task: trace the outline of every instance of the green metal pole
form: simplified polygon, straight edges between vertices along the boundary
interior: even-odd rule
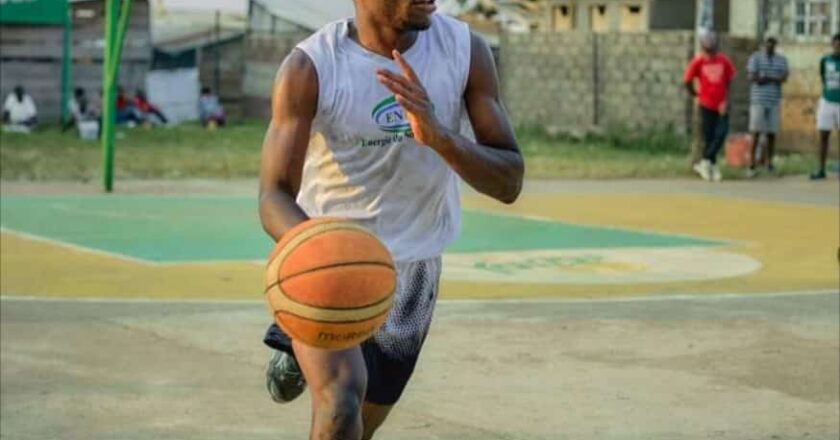
[[[133,1],[131,0],[122,0],[122,2],[117,29],[115,52],[111,60],[112,64],[111,68],[116,78],[118,76],[119,66],[121,60],[124,42],[130,20]]]
[[[118,13],[118,0],[106,0],[105,11],[105,45],[103,55],[103,65],[102,104],[103,108],[102,123],[102,147],[103,185],[106,192],[113,192],[113,176],[114,146],[116,115],[116,79],[112,67],[115,63],[113,58],[116,53],[115,47],[116,45]]]
[[[69,119],[69,101],[71,92],[72,74],[72,56],[71,52],[72,44],[72,9],[69,3],[66,4],[66,13],[64,25],[63,40],[62,69],[61,109],[61,119],[62,123],[66,123]]]

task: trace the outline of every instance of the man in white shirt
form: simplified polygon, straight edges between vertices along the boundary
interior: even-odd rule
[[[3,119],[4,123],[9,124],[14,130],[28,132],[37,124],[37,110],[33,100],[25,91],[23,87],[19,85],[14,88],[13,93],[9,94],[6,99],[3,108]]]

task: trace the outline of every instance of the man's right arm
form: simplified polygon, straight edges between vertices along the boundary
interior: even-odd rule
[[[300,187],[306,151],[310,140],[311,125],[316,113],[318,97],[318,77],[314,65],[307,55],[296,49],[288,56],[279,69],[272,94],[272,118],[263,143],[261,160],[260,175],[259,213],[263,228],[276,242],[289,229],[309,218],[295,200]]]
[[[822,58],[820,61],[819,69],[821,81],[821,84],[825,85],[825,75],[826,65],[827,61],[826,58]]]
[[[693,97],[697,97],[697,92],[694,85],[694,81],[697,76],[698,72],[698,67],[696,59],[693,59],[687,67],[683,77],[683,82],[685,87],[689,94]]]

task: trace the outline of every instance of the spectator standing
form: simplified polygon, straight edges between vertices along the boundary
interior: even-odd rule
[[[758,146],[762,136],[766,136],[766,150],[764,154],[768,172],[773,173],[775,170],[773,162],[776,136],[779,130],[780,122],[780,107],[782,96],[782,84],[787,81],[789,73],[787,61],[785,57],[776,53],[777,41],[774,37],[770,37],[765,42],[763,50],[757,52],[751,56],[748,62],[747,69],[751,86],[750,101],[749,130],[753,135],[753,141],[750,167],[747,172],[747,177],[754,177],[757,173]]]
[[[832,37],[832,53],[825,56],[821,59],[819,68],[823,87],[823,93],[818,105],[817,118],[817,127],[820,138],[819,167],[817,171],[811,174],[811,180],[820,180],[826,178],[826,167],[831,131],[840,131],[840,32]],[[840,133],[838,133],[838,145],[840,145]]]
[[[724,54],[719,51],[717,36],[711,32],[702,35],[701,46],[702,52],[693,59],[687,67],[683,78],[685,86],[691,95],[697,98],[700,111],[704,147],[702,160],[694,165],[694,169],[705,181],[719,181],[723,179],[717,164],[717,157],[726,139],[729,127],[728,113],[729,109],[728,95],[730,84],[736,74],[736,70],[730,59]],[[698,83],[699,89],[695,89],[695,79]]]

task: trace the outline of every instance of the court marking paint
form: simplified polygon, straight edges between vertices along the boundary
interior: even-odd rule
[[[590,194],[563,196],[525,195],[518,205],[502,208],[479,197],[465,197],[465,237],[446,254],[441,295],[445,298],[588,297],[624,297],[666,293],[765,292],[778,289],[795,291],[837,286],[834,240],[829,225],[838,223],[836,209],[737,200],[689,195],[630,195]],[[270,247],[257,224],[253,199],[239,196],[144,196],[18,197],[2,197],[2,293],[62,297],[238,298],[259,297],[259,282],[264,256],[254,245]],[[116,251],[136,244],[130,240],[153,241],[160,224],[169,223],[170,216],[175,224],[164,241],[163,251],[178,249],[183,259],[178,261],[159,251],[167,260],[147,260],[107,249],[96,251],[76,243],[59,243],[54,236],[44,237],[31,231],[33,225],[53,233],[57,224],[71,239],[102,240]],[[240,235],[240,256],[216,255],[220,245],[214,237],[245,232],[254,236]],[[181,236],[206,245],[198,254],[205,260],[191,258]],[[694,270],[703,259],[719,266],[717,271]],[[664,270],[681,258],[683,270]],[[22,199],[28,199],[29,214],[20,209]],[[140,243],[141,252],[156,246]],[[42,209],[52,201],[52,209]]]
[[[840,290],[824,290],[788,291],[776,292],[693,294],[667,294],[610,298],[543,298],[461,299],[445,298],[436,300],[438,304],[450,305],[505,304],[513,305],[522,304],[590,304],[613,303],[652,302],[683,301],[716,301],[770,298],[780,298],[802,296],[817,296],[840,295]],[[209,305],[264,305],[264,300],[211,299],[145,298],[71,297],[52,297],[17,295],[0,295],[0,301],[17,302],[33,302],[56,303],[66,302],[75,303],[106,304],[186,304]]]
[[[703,248],[720,247],[727,243],[684,235],[644,232],[619,228],[574,224],[543,218],[505,215],[477,210],[465,210],[462,214],[464,227],[460,238],[450,246],[444,258],[444,278],[449,280],[487,283],[608,284],[704,280],[737,276],[759,270],[760,263],[749,257],[719,250],[708,251]],[[253,200],[243,197],[204,198],[188,197],[90,196],[86,197],[7,197],[3,199],[3,231],[27,238],[149,265],[258,261],[270,251],[271,243],[265,237],[252,210]]]

